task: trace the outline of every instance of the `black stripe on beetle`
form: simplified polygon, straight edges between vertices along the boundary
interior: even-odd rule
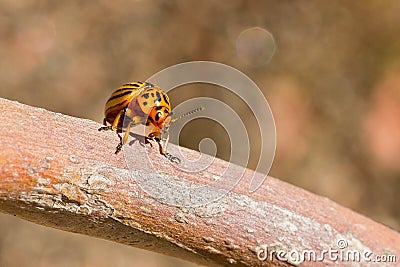
[[[169,106],[170,104],[165,94],[163,94],[163,98],[165,102],[166,102]]]
[[[132,90],[128,90],[128,91],[123,92],[119,94],[111,96],[107,102],[111,102],[110,101],[121,97],[132,93]]]
[[[157,100],[155,101],[160,101],[161,100],[161,96],[159,92],[157,90],[156,94]]]
[[[107,108],[106,113],[109,111],[114,109],[119,106],[125,106],[129,104],[129,102],[127,101],[123,101],[121,102],[116,104],[112,106]]]
[[[133,89],[130,87],[121,87],[119,88],[113,92],[113,96],[114,95],[117,93],[124,91],[135,91],[138,89]]]
[[[128,83],[123,86],[141,87],[143,84],[143,83],[138,84],[140,83]]]

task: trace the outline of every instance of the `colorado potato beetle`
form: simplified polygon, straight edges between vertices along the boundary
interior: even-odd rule
[[[175,119],[171,119],[171,107],[168,95],[158,86],[147,82],[138,82],[126,83],[114,91],[106,102],[103,123],[105,126],[98,129],[100,131],[104,131],[109,130],[116,131],[120,141],[116,148],[115,155],[119,152],[127,141],[129,136],[130,128],[140,124],[153,127],[146,139],[154,140],[159,144],[160,153],[172,162],[179,163],[180,159],[168,153],[167,149],[169,138],[169,124],[185,116],[202,109],[198,108],[183,115]],[[119,134],[125,129],[125,133],[123,137]],[[129,120],[124,122],[124,118]]]

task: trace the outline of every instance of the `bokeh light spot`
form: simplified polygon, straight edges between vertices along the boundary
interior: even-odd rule
[[[275,41],[272,34],[268,31],[260,27],[253,27],[242,31],[238,36],[236,42],[236,49],[238,57],[245,63],[249,65],[259,67],[267,64],[274,54],[276,49]]]

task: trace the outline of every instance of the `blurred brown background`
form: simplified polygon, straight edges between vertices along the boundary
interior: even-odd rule
[[[54,111],[102,122],[104,103],[113,89],[128,81],[144,80],[167,66],[193,60],[212,60],[230,65],[244,72],[257,83],[270,103],[276,122],[278,142],[275,160],[270,174],[335,201],[395,229],[400,230],[400,88],[400,1],[273,1],[171,1],[131,0],[103,1],[0,0],[0,96]],[[105,241],[45,228],[5,215],[0,215],[0,266],[191,266],[187,263]],[[198,122],[193,122],[183,132],[180,145],[195,148],[202,137],[209,136],[219,144],[224,144],[226,137],[217,126],[213,131]],[[171,92],[171,102],[177,103],[194,96],[215,96],[234,106],[242,118],[250,117],[249,111],[223,92],[193,86],[183,94]],[[257,158],[257,133],[252,138],[252,154],[249,167],[254,168]],[[218,157],[229,158],[229,152],[219,146]],[[249,131],[256,133],[255,124],[248,118]],[[269,62],[273,50],[271,46],[271,33],[277,50]]]

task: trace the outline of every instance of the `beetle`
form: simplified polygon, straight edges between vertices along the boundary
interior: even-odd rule
[[[169,139],[169,127],[170,123],[195,112],[203,109],[202,107],[191,111],[175,119],[171,119],[171,107],[169,97],[159,86],[146,82],[137,81],[124,84],[113,92],[107,101],[105,105],[103,124],[98,130],[103,131],[111,130],[116,132],[120,140],[116,148],[115,154],[119,153],[129,136],[130,128],[140,124],[153,127],[146,139],[155,140],[159,146],[160,153],[172,162],[179,163],[180,159],[167,152],[167,148]],[[123,138],[120,134],[124,128],[126,129]],[[124,122],[124,117],[129,120]]]

